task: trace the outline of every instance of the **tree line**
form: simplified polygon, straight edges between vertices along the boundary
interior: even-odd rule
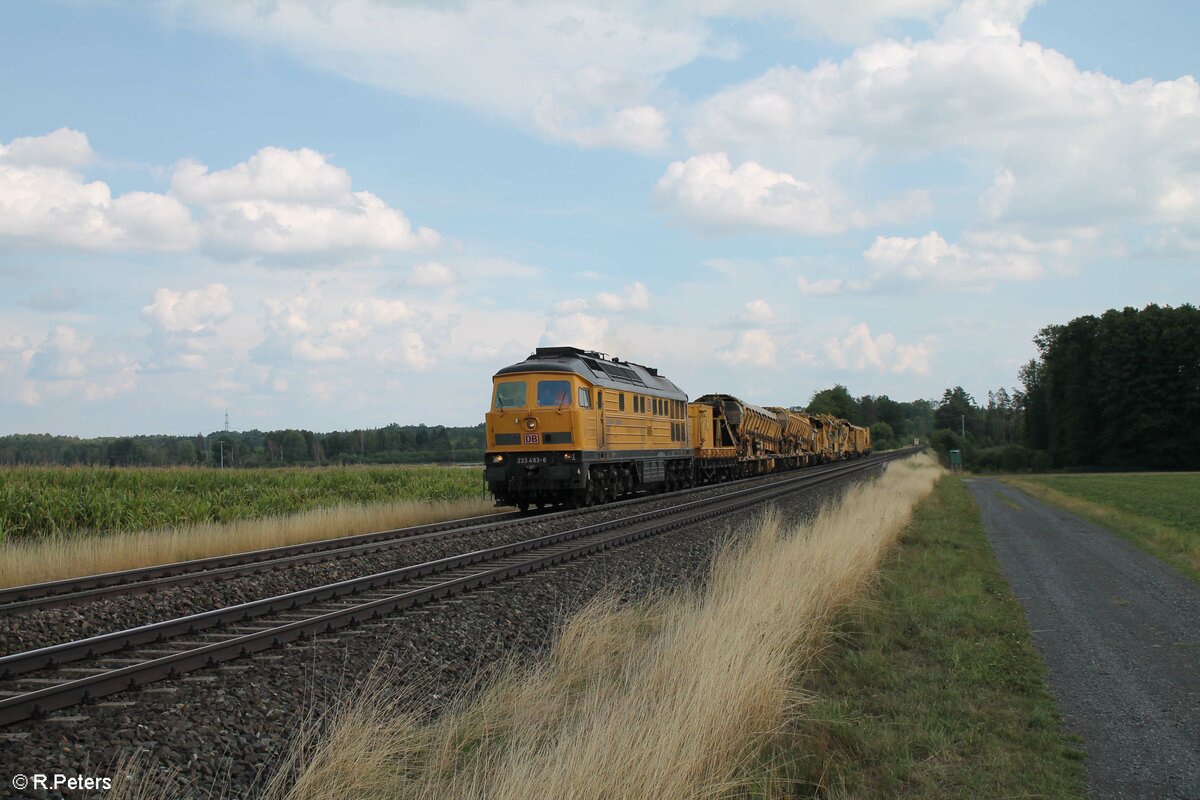
[[[889,449],[919,440],[927,441],[934,427],[935,404],[932,400],[896,401],[885,395],[877,396],[865,395],[855,399],[844,385],[836,383],[833,387],[815,392],[808,405],[802,409],[813,414],[831,414],[857,425],[870,428],[872,435],[872,447],[877,450]]]
[[[192,436],[149,435],[139,436],[82,438],[44,434],[0,436],[0,465],[198,466],[227,467],[300,466],[367,463],[425,463],[482,461],[484,446],[484,425],[473,426],[461,427],[392,424],[384,427],[320,433],[304,429],[220,431]]]
[[[1019,370],[1020,389],[989,391],[987,406],[980,405],[960,387],[946,390],[935,411],[932,444],[944,455],[951,449],[959,449],[968,468],[1006,470],[1064,468],[1154,469],[1200,469],[1200,429],[1193,424],[1200,402],[1200,311],[1188,304],[1175,307],[1150,305],[1142,309],[1128,308],[1075,318],[1065,324],[1045,326],[1033,339],[1038,355]]]

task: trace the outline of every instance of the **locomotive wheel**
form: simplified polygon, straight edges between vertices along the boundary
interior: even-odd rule
[[[517,507],[521,513],[528,513],[530,506],[530,502],[527,500],[519,500],[517,503]]]

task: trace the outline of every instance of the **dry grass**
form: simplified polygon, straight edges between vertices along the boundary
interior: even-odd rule
[[[929,457],[920,457],[892,465],[882,479],[851,490],[837,508],[827,508],[811,525],[790,530],[776,514],[768,515],[747,542],[722,554],[704,590],[677,593],[647,605],[622,607],[610,600],[596,603],[569,621],[551,654],[541,663],[508,665],[485,687],[431,721],[400,710],[411,706],[375,686],[338,715],[317,747],[309,739],[278,776],[270,794],[295,798],[431,797],[476,798],[716,798],[748,792],[786,795],[787,788],[763,783],[761,758],[802,702],[791,689],[825,643],[836,615],[874,579],[881,557],[892,547],[918,501],[929,493],[942,472]]]
[[[381,504],[344,506],[228,523],[205,523],[168,529],[84,537],[65,535],[29,541],[10,541],[0,546],[0,586],[12,586],[286,545],[491,513],[493,504],[483,499],[444,501],[404,501]]]

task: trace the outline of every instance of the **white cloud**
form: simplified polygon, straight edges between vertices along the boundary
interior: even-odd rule
[[[413,313],[403,301],[377,298],[371,298],[367,300],[354,302],[346,309],[346,316],[373,327],[386,327],[409,321],[413,318]]]
[[[60,128],[48,134],[34,137],[20,137],[13,140],[6,146],[0,144],[0,159],[10,164],[21,166],[34,166],[67,168],[81,166],[91,162],[94,158],[94,153],[85,134],[68,128]]]
[[[215,172],[195,162],[180,162],[172,178],[172,193],[203,209],[202,228],[206,250],[230,257],[254,256],[287,257],[305,256],[350,257],[378,251],[407,251],[433,248],[442,240],[437,232],[425,227],[415,228],[406,216],[369,191],[352,192],[348,172],[327,162],[324,156],[307,148],[292,151],[267,146],[243,163]]]
[[[845,282],[840,279],[825,279],[813,281],[808,280],[804,275],[797,275],[796,282],[802,296],[828,296],[842,293],[847,288]]]
[[[769,332],[765,329],[757,328],[740,332],[736,340],[731,346],[717,351],[716,357],[721,361],[735,367],[749,366],[767,368],[774,368],[778,366],[776,359],[777,348]]]
[[[122,353],[111,354],[102,352],[97,348],[95,339],[68,325],[58,325],[51,330],[45,340],[31,353],[26,374],[30,380],[23,383],[18,391],[18,401],[26,405],[34,406],[41,403],[44,392],[92,401],[107,399],[134,390],[142,367]]]
[[[193,161],[183,161],[176,166],[171,182],[172,193],[188,204],[208,206],[251,201],[338,203],[350,193],[351,183],[349,174],[343,169],[328,163],[321,154],[308,148],[290,150],[274,147],[264,147],[246,161],[228,169],[211,172],[205,166]]]
[[[317,362],[340,361],[349,358],[349,353],[341,346],[330,342],[318,343],[306,338],[302,338],[295,341],[292,347],[292,353],[298,360],[308,362]]]
[[[753,80],[718,93],[700,107],[686,137],[698,152],[727,152],[735,159],[775,165],[804,182],[873,162],[917,160],[950,153],[997,177],[979,203],[985,217],[1043,227],[1071,227],[1117,221],[1180,223],[1200,212],[1200,86],[1191,75],[1170,81],[1122,82],[1097,72],[1083,71],[1061,53],[1021,39],[1019,27],[1031,3],[1024,0],[993,2],[969,0],[947,17],[931,39],[882,41],[860,47],[844,60],[823,62],[813,68],[776,67]]]
[[[769,325],[775,321],[775,313],[765,300],[760,298],[745,303],[739,318],[742,323],[755,326]]]
[[[31,345],[30,341],[26,336],[16,334],[0,338],[0,355],[7,355],[21,353],[29,349]]]
[[[540,340],[540,344],[546,346],[573,346],[605,352],[610,345],[609,338],[609,321],[605,318],[581,312],[571,312],[552,317]]]
[[[137,387],[138,377],[140,369],[137,364],[130,364],[120,368],[116,372],[101,379],[87,382],[84,386],[83,395],[86,400],[93,401],[108,399],[132,391]]]
[[[406,330],[401,333],[396,344],[385,349],[379,359],[385,363],[393,361],[397,361],[417,371],[426,371],[432,368],[436,362],[428,352],[426,342],[420,333],[414,330]]]
[[[305,61],[347,77],[408,95],[447,99],[584,146],[612,146],[654,150],[666,140],[666,118],[649,101],[665,74],[706,52],[708,34],[702,20],[679,10],[638,3],[601,6],[583,3],[547,4],[508,0],[446,4],[423,3],[397,4],[375,0],[343,0],[339,2],[229,3],[174,2],[169,8],[183,19],[234,35],[280,46]]]
[[[608,146],[651,151],[666,143],[668,122],[658,106],[674,97],[660,87],[669,73],[704,56],[736,58],[742,45],[711,32],[709,18],[776,19],[805,36],[860,40],[896,19],[930,21],[953,4],[953,0],[865,0],[848,5],[806,0],[630,2],[598,4],[575,1],[549,4],[517,0],[468,0],[451,4],[427,2],[396,3],[385,0],[295,0],[281,3],[175,0],[164,5],[174,19],[281,48],[303,61],[342,76],[412,96],[446,99],[585,147]]]
[[[1171,257],[1189,257],[1200,253],[1200,235],[1192,235],[1177,227],[1171,227],[1159,231],[1150,237],[1147,242],[1149,252]]]
[[[648,310],[650,306],[649,299],[649,292],[646,286],[638,280],[624,288],[624,294],[618,294],[606,292],[598,293],[594,299],[594,305],[601,309],[611,311],[638,310]]]
[[[232,314],[233,306],[229,290],[224,284],[211,284],[203,288],[180,292],[161,287],[155,293],[153,303],[142,308],[142,318],[165,331],[197,333],[211,328],[216,323]]]
[[[86,250],[184,250],[195,246],[197,232],[188,209],[175,198],[167,195],[136,191],[114,197],[108,185],[100,181],[87,182],[71,168],[84,164],[93,157],[85,134],[61,128],[45,136],[20,138],[0,147],[0,246],[79,249]]]
[[[824,349],[829,360],[836,368],[858,371],[873,369],[882,373],[910,373],[918,375],[929,374],[932,365],[934,340],[928,337],[917,344],[899,344],[892,333],[883,333],[873,337],[867,323],[858,323],[850,328],[843,337],[826,339]]]
[[[568,110],[547,102],[538,105],[534,110],[534,119],[543,131],[584,147],[612,147],[644,151],[654,151],[663,147],[668,141],[670,134],[666,116],[654,106],[642,105],[622,109],[590,124],[574,119]]]
[[[931,215],[933,209],[930,193],[923,190],[911,191],[885,199],[866,211],[856,209],[837,187],[827,180],[819,182],[800,180],[790,173],[773,171],[754,161],[747,161],[734,168],[727,154],[718,152],[698,155],[670,164],[656,186],[657,199],[700,233],[728,233],[747,230],[771,230],[810,235],[830,235],[871,225],[895,224]]]
[[[596,311],[619,313],[648,310],[650,306],[650,296],[648,288],[639,280],[625,286],[621,293],[599,292],[590,299],[570,298],[555,303],[540,339],[541,344],[547,346],[574,346],[602,351],[621,349],[620,342],[614,341],[610,335],[610,321]]]
[[[1040,277],[1045,273],[1044,256],[1066,256],[1072,247],[1067,241],[1034,242],[1019,234],[971,233],[964,235],[962,244],[949,244],[935,231],[920,237],[878,237],[863,256],[871,267],[871,280],[876,284],[897,280],[949,288],[972,289],[988,289],[998,281],[1029,281]]]
[[[38,379],[47,380],[82,378],[90,372],[91,367],[90,360],[95,343],[92,338],[82,334],[72,326],[60,325],[52,329],[46,339],[35,351],[30,366],[30,374]]]
[[[229,289],[224,284],[211,284],[202,288],[181,292],[160,287],[155,293],[153,303],[142,308],[141,317],[152,327],[147,342],[155,355],[148,368],[155,369],[205,370],[209,365],[206,354],[215,349],[219,323],[229,318],[234,311]]]
[[[416,312],[402,300],[371,297],[364,300],[354,300],[358,290],[347,286],[341,294],[319,282],[313,282],[300,293],[288,298],[270,298],[263,302],[262,341],[250,351],[251,358],[259,364],[281,368],[291,365],[344,363],[349,368],[375,370],[380,365],[399,365],[422,371],[435,365],[436,343],[428,340],[424,328],[439,332],[443,326],[435,322],[429,312]],[[263,386],[271,386],[275,379],[284,377],[273,373],[262,376]],[[330,313],[338,304],[339,297],[343,302],[338,315]]]
[[[743,229],[770,229],[806,234],[832,234],[844,231],[856,220],[834,210],[841,202],[828,190],[811,183],[798,180],[790,174],[772,171],[753,161],[748,161],[735,168],[725,153],[708,153],[671,163],[657,185],[657,195],[684,220],[701,232],[726,232]]]
[[[415,265],[409,272],[405,281],[406,285],[416,288],[442,288],[456,284],[460,277],[450,268],[440,263],[430,261]]]

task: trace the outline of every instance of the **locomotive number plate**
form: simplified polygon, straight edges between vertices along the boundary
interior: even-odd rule
[[[520,456],[515,459],[516,464],[533,464],[544,463],[548,461],[548,457],[544,456]]]
[[[523,436],[523,444],[540,444],[540,433],[525,433]]]

